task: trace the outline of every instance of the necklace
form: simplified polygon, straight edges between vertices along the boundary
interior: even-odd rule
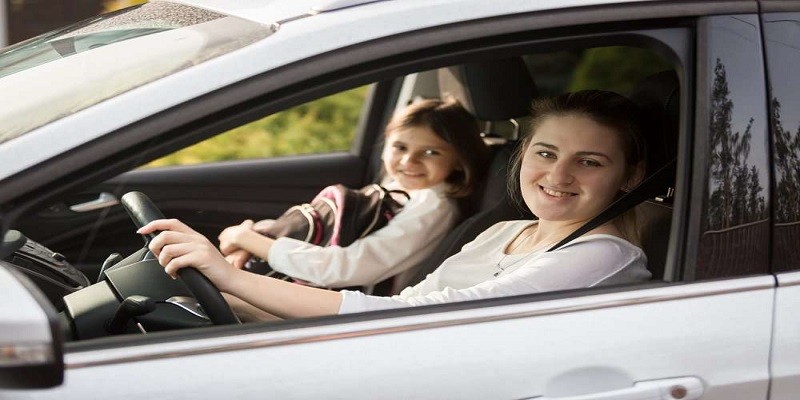
[[[499,270],[492,275],[497,277],[508,268],[514,265],[530,256],[534,252],[531,252],[524,256],[505,266],[501,265],[504,260],[508,257],[509,253],[512,253],[524,243],[529,238],[539,229],[534,229],[521,239],[516,245],[509,249],[508,253],[503,252],[502,258],[495,264],[498,269]]]

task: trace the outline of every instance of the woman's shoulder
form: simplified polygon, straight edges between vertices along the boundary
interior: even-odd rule
[[[644,253],[642,249],[625,239],[616,235],[604,233],[592,233],[580,237],[564,245],[564,249],[575,246],[579,246],[591,252],[601,251],[607,249],[616,253],[624,253],[631,257],[643,257]]]

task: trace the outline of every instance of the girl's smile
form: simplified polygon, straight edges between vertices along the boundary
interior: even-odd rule
[[[396,181],[407,190],[414,190],[428,188],[444,182],[459,165],[455,149],[447,142],[434,133],[430,128],[422,126],[413,126],[391,131],[387,136],[387,140],[383,154],[384,166],[388,175]]]

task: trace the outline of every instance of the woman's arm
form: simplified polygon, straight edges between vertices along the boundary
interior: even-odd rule
[[[371,296],[358,292],[342,291],[343,298],[339,313],[347,313],[455,302],[570,289],[593,287],[621,274],[625,275],[625,283],[646,281],[650,276],[645,267],[646,259],[642,251],[619,238],[613,238],[607,237],[596,239],[582,238],[555,251],[543,253],[534,256],[514,270],[497,278],[492,277],[495,270],[491,264],[487,265],[485,276],[473,278],[480,282],[468,288],[457,288],[447,287],[426,293],[407,291],[391,298]],[[451,274],[459,272],[460,261],[448,264],[449,259],[439,268],[452,268]]]
[[[282,318],[310,317],[337,314],[341,303],[341,295],[337,292],[302,286],[243,271],[229,264],[210,241],[181,222],[175,219],[153,221],[138,230],[139,235],[162,231],[149,243],[149,249],[158,257],[159,263],[165,267],[165,272],[174,278],[179,268],[194,267],[206,276],[221,291],[232,295],[266,312]]]

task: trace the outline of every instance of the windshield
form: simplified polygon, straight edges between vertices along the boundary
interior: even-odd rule
[[[255,42],[271,34],[272,30],[265,25],[185,5],[160,2],[154,2],[108,14],[75,24],[64,29],[45,34],[0,51],[0,128],[0,143],[132,89]]]

